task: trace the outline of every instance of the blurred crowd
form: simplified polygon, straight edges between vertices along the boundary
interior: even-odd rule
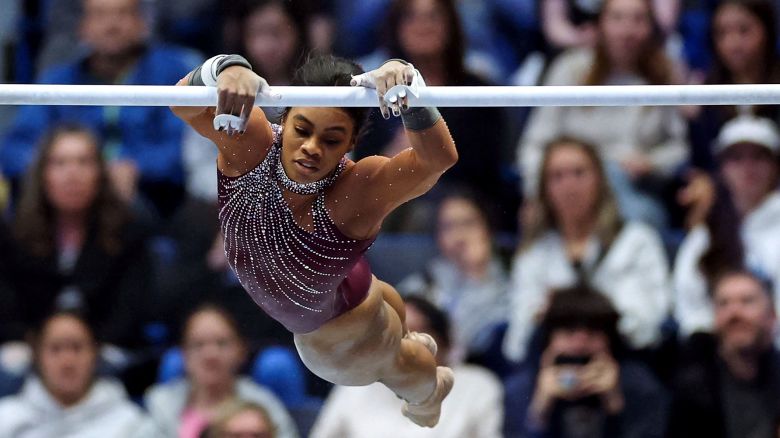
[[[438,343],[437,360],[455,370],[456,382],[436,429],[420,429],[401,416],[401,401],[381,385],[336,388],[310,374],[297,357],[290,333],[263,313],[244,292],[228,266],[217,222],[216,149],[163,107],[20,106],[0,108],[0,430],[0,437],[450,437],[780,437],[780,337],[776,316],[780,308],[780,105],[776,106],[469,108],[441,108],[461,158],[430,192],[393,212],[368,255],[375,274],[403,293],[409,330],[430,333]],[[241,53],[272,86],[288,85],[297,67],[313,54],[334,54],[355,59],[368,71],[391,57],[411,61],[430,86],[741,84],[780,83],[780,39],[775,16],[780,3],[767,0],[6,0],[0,19],[0,83],[172,85],[207,58],[219,53]],[[375,109],[352,158],[394,154],[408,147],[400,120],[384,120]],[[278,123],[285,108],[263,108],[269,120]]]

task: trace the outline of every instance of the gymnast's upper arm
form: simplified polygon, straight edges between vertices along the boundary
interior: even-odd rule
[[[257,107],[253,108],[247,123],[247,128],[245,134],[229,136],[225,131],[218,131],[214,129],[213,122],[215,115],[215,107],[171,107],[172,111],[201,135],[211,140],[219,148],[218,167],[226,176],[240,176],[255,168],[265,157],[273,141],[273,132],[262,110]],[[177,86],[188,86],[188,76],[177,82]]]
[[[457,159],[457,153],[454,144],[444,121],[440,119],[434,126],[423,131],[406,131],[412,147],[405,149],[392,158],[380,157],[368,157],[356,163],[350,173],[363,177],[354,178],[355,183],[351,184],[351,191],[362,201],[356,208],[366,210],[360,214],[379,221],[396,207],[429,191],[445,171],[453,165]]]

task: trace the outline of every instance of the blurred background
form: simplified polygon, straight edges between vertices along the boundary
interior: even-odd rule
[[[217,223],[216,148],[164,108],[0,106],[0,397],[0,437],[78,436],[265,437],[651,437],[660,436],[780,437],[780,340],[775,323],[780,295],[780,106],[545,108],[441,108],[461,157],[430,192],[393,212],[368,254],[375,276],[395,285],[406,299],[409,329],[430,332],[439,344],[438,360],[454,367],[457,383],[436,429],[416,429],[400,413],[401,402],[379,384],[363,388],[335,388],[308,372],[298,358],[290,333],[254,305],[228,266]],[[776,13],[780,3],[768,0],[0,0],[0,83],[172,85],[208,58],[219,53],[241,53],[271,85],[289,85],[296,68],[316,53],[355,58],[367,71],[394,57],[410,61],[431,86],[738,84],[780,83]],[[384,120],[376,109],[352,157],[392,155],[408,147],[400,120]],[[283,108],[263,108],[269,120],[279,123]]]

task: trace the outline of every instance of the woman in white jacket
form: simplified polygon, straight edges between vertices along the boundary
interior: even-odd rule
[[[184,355],[187,377],[150,388],[145,397],[146,406],[158,426],[166,437],[197,438],[209,426],[216,415],[225,405],[236,400],[253,402],[267,409],[278,438],[298,438],[298,433],[292,419],[282,403],[272,392],[256,384],[251,379],[238,375],[239,370],[246,358],[246,348],[235,320],[222,308],[212,305],[205,305],[198,308],[186,319],[182,333],[182,348]]]
[[[725,190],[716,194],[713,181],[706,175],[698,175],[683,196],[691,208],[688,221],[693,227],[681,245],[674,263],[675,317],[679,325],[681,335],[686,337],[697,331],[711,331],[713,323],[713,307],[708,287],[723,270],[746,268],[771,282],[774,290],[776,307],[780,296],[780,194],[777,189],[780,178],[780,134],[771,120],[743,114],[725,124],[717,138],[714,151],[719,162],[720,178]]]
[[[619,329],[633,348],[641,349],[655,345],[660,339],[660,326],[668,314],[671,294],[666,256],[659,235],[650,227],[638,222],[623,222],[607,182],[603,166],[594,147],[573,139],[559,139],[548,145],[542,161],[539,197],[534,210],[524,212],[524,238],[512,268],[511,307],[509,325],[503,348],[508,359],[521,362],[526,356],[528,344],[537,325],[537,319],[545,310],[551,289],[571,286],[583,280],[609,297],[621,316]]]
[[[19,394],[0,400],[0,437],[5,438],[88,438],[109,437],[126,438],[135,437],[142,438],[159,436],[152,422],[140,409],[129,400],[121,383],[110,379],[98,378],[95,373],[98,354],[98,346],[93,333],[86,321],[74,313],[58,312],[44,321],[34,343],[36,373],[28,378]]]
[[[659,201],[655,181],[669,179],[687,157],[686,125],[677,108],[644,106],[622,107],[581,107],[542,107],[533,110],[517,149],[517,164],[523,175],[523,186],[526,196],[538,196],[539,171],[545,145],[561,136],[574,137],[594,144],[607,166],[608,174],[624,217],[646,220],[657,226],[664,225],[666,215]],[[595,47],[574,49],[564,52],[554,60],[544,80],[544,85],[584,85],[589,86],[612,85],[662,85],[676,83],[678,67],[665,55],[662,38],[655,30],[652,0],[603,0],[598,14],[595,30]]]

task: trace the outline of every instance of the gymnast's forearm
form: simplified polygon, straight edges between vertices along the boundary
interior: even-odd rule
[[[406,134],[415,153],[420,163],[423,164],[433,172],[444,172],[455,164],[459,158],[455,145],[445,121],[439,116],[435,118],[426,115],[421,117],[428,119],[426,123],[430,123],[427,127],[408,122],[409,118],[405,112],[404,121]],[[439,115],[435,108],[412,108],[408,111],[423,111]]]
[[[202,114],[206,111],[208,107],[177,106],[171,106],[170,108],[173,113],[178,117],[184,121],[190,123],[193,119]],[[194,71],[189,73],[176,84],[178,86],[189,86],[191,81],[190,77],[196,72]]]

